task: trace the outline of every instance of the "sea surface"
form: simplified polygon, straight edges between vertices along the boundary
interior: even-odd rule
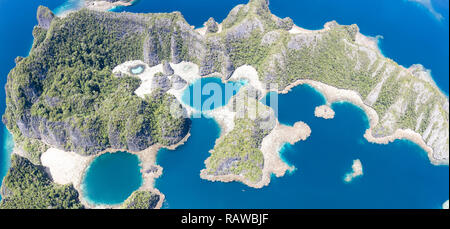
[[[387,145],[380,145],[367,142],[363,135],[368,126],[368,118],[361,109],[349,103],[335,103],[331,106],[337,113],[332,121],[314,117],[314,108],[325,103],[323,96],[308,85],[296,86],[289,94],[279,96],[279,119],[282,124],[291,125],[298,121],[304,121],[312,128],[312,134],[308,139],[292,145],[286,144],[281,153],[285,162],[296,167],[294,171],[280,178],[273,177],[269,186],[259,189],[250,188],[238,182],[228,183],[206,181],[200,178],[200,171],[206,167],[204,163],[220,134],[220,128],[214,120],[204,117],[192,120],[191,136],[186,143],[175,150],[160,149],[157,158],[157,163],[164,168],[163,174],[156,182],[156,188],[166,195],[165,208],[322,208],[440,208],[449,197],[449,166],[433,166],[429,161],[425,151],[411,141],[399,140]],[[352,171],[352,162],[357,159],[361,160],[364,174],[349,183],[344,182],[345,175]]]
[[[230,81],[224,84],[220,78],[216,77],[210,77],[206,78],[197,79],[194,83],[190,84],[188,88],[184,91],[182,97],[182,101],[193,108],[197,111],[206,111],[216,109],[225,105],[228,104],[229,100],[233,97],[246,82],[236,82]]]
[[[362,110],[348,103],[338,103],[332,104],[337,116],[332,120],[314,118],[314,107],[324,103],[323,97],[309,86],[298,86],[290,93],[279,97],[279,118],[282,123],[291,125],[297,121],[303,121],[311,127],[312,135],[306,140],[283,148],[281,155],[287,163],[296,167],[295,171],[280,178],[273,178],[269,186],[262,189],[253,189],[237,182],[229,183],[211,182],[200,179],[199,174],[209,153],[220,133],[220,129],[215,121],[205,117],[192,120],[192,135],[186,144],[173,151],[164,149],[159,152],[157,162],[165,169],[162,177],[156,180],[156,187],[167,196],[164,208],[383,208],[440,208],[443,202],[449,199],[449,166],[432,166],[424,151],[417,145],[405,140],[399,140],[387,145],[369,144],[362,136],[368,125],[367,117]],[[303,1],[271,0],[270,7],[273,13],[281,17],[290,16],[297,25],[309,29],[321,29],[327,21],[335,20],[341,24],[358,24],[362,33],[374,37],[380,34],[379,44],[384,55],[407,67],[413,64],[420,63],[430,70],[434,79],[443,92],[448,95],[449,47],[448,1],[432,0],[434,9],[442,18],[418,3],[404,0],[369,0],[365,1],[351,0],[342,1],[328,0]],[[0,0],[0,30],[8,32],[0,37],[0,84],[5,85],[7,73],[14,67],[14,57],[28,55],[32,42],[32,29],[36,22],[36,10],[39,5],[44,5],[59,13],[79,6],[76,1],[50,0],[28,0],[14,1]],[[220,22],[236,4],[248,2],[244,0],[211,1],[203,0],[139,0],[134,6],[115,9],[115,11],[148,12],[163,12],[180,11],[191,25],[199,27],[211,16]],[[12,150],[11,137],[1,123],[0,140],[0,180],[5,175],[9,165],[9,155]],[[345,173],[351,172],[352,161],[360,158],[365,174],[349,183],[344,182]],[[139,166],[132,157],[105,154],[109,159],[122,158],[119,167],[122,163],[132,171],[138,170]],[[5,95],[3,89],[0,93],[0,114],[5,110]],[[93,192],[103,192],[105,196],[118,194],[98,187]],[[99,157],[100,172],[109,165]],[[130,185],[126,190],[134,190],[136,186]],[[99,177],[109,175],[98,172]]]

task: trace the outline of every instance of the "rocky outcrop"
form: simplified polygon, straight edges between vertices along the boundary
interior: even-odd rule
[[[219,27],[217,22],[211,17],[207,22],[206,21],[204,25],[206,28],[207,33],[215,33],[219,31]]]
[[[176,64],[182,61],[189,61],[196,62],[202,54],[204,47],[203,37],[192,29],[187,23],[179,12],[177,12],[164,16],[155,16],[154,23],[150,25],[144,42],[143,50],[144,62],[151,66],[159,65],[164,60],[171,60],[169,61]]]
[[[108,140],[101,144],[93,144],[99,139],[93,139],[88,130],[74,129],[68,128],[74,123],[69,119],[58,122],[51,122],[37,115],[31,115],[30,108],[43,101],[54,110],[63,102],[59,96],[40,97],[46,89],[42,83],[49,75],[48,69],[52,67],[53,59],[46,59],[58,46],[53,44],[51,39],[45,39],[46,35],[54,35],[64,29],[77,29],[78,33],[85,32],[85,26],[90,25],[91,31],[100,28],[118,43],[103,44],[105,49],[115,54],[111,62],[101,62],[95,66],[110,64],[111,68],[130,59],[141,59],[151,67],[163,63],[163,76],[154,77],[152,85],[163,93],[171,87],[182,89],[187,83],[176,76],[168,77],[174,74],[168,61],[176,64],[182,61],[193,62],[199,66],[199,73],[203,76],[218,73],[225,79],[229,78],[239,66],[248,65],[255,67],[262,83],[277,83],[281,89],[299,80],[306,79],[317,81],[339,88],[357,91],[368,105],[374,108],[379,116],[378,125],[372,128],[375,137],[385,137],[400,129],[410,129],[420,134],[426,142],[434,151],[433,155],[436,161],[448,161],[448,98],[439,91],[427,72],[417,67],[405,69],[380,54],[359,32],[359,28],[355,25],[343,26],[334,21],[326,24],[324,29],[317,31],[307,31],[293,26],[291,18],[280,19],[271,14],[266,0],[250,0],[248,4],[236,6],[222,23],[223,31],[216,31],[217,23],[211,18],[205,25],[210,32],[205,36],[197,32],[187,23],[179,12],[158,14],[142,14],[81,11],[52,22],[54,16],[47,8],[41,7],[38,12],[39,29],[35,32],[41,38],[34,41],[39,43],[39,48],[30,53],[30,57],[17,59],[17,65],[8,78],[7,91],[8,104],[4,121],[11,128],[19,129],[23,135],[37,138],[52,144],[63,146],[64,139],[73,139],[78,149],[96,149],[108,144],[115,147],[127,146],[133,149],[139,149],[155,141],[145,130],[139,129],[128,136],[124,136],[122,130],[124,125],[110,125],[107,129]],[[174,130],[158,126],[167,142],[174,142],[184,130]],[[90,54],[86,64],[95,59],[105,55],[99,52]],[[78,60],[73,51],[64,56],[64,60]],[[71,40],[67,47],[83,47],[75,41]],[[77,19],[83,16],[87,19],[80,23]],[[93,20],[88,24],[84,22],[89,18]],[[124,117],[119,117],[114,121],[118,122]],[[131,56],[126,56],[131,52],[135,53]],[[131,121],[126,126],[133,126]],[[119,140],[126,138],[126,143]],[[47,31],[51,23],[52,29]],[[170,133],[177,137],[171,138]],[[127,52],[117,51],[123,49]]]
[[[37,14],[38,26],[44,29],[48,30],[52,21],[55,17],[55,16],[52,11],[48,8],[43,6],[39,6],[37,12]]]
[[[163,74],[166,76],[170,76],[174,74],[174,71],[169,62],[165,61],[163,61]]]
[[[220,38],[215,36],[211,37],[206,40],[206,49],[200,63],[200,66],[199,73],[203,76],[211,74],[215,72],[220,72],[221,70],[220,60],[224,59],[224,46]],[[220,68],[218,68],[218,64],[219,66]]]
[[[292,29],[294,24],[293,20],[291,18],[287,17],[283,19],[281,19],[277,18],[276,23],[277,27],[284,30],[288,31]]]
[[[129,209],[155,209],[162,198],[160,193],[159,192],[149,191],[136,191],[132,193],[132,194],[125,202],[122,207],[122,208]]]
[[[172,85],[174,89],[179,90],[183,88],[187,85],[187,83],[184,79],[177,75],[173,75],[171,78]]]
[[[171,82],[166,74],[160,74],[156,73],[152,79],[152,91],[158,90],[162,93],[164,93],[168,91],[172,86]]]
[[[82,130],[76,127],[70,122],[62,122],[60,121],[56,122],[50,121],[45,118],[34,116],[26,112],[21,118],[17,120],[16,124],[23,135],[26,137],[40,140],[46,144],[51,145],[64,150],[81,152],[84,154],[88,154],[100,151],[105,149],[107,145],[102,142],[98,135],[98,131],[92,128],[87,128],[86,130]]]

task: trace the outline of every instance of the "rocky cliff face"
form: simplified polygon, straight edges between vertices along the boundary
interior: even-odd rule
[[[42,6],[39,6],[38,9],[37,14],[38,26],[44,29],[49,29],[51,23],[55,16],[51,10],[46,7]]]
[[[153,64],[157,64],[164,60],[192,60],[189,55],[196,52],[190,42],[191,38],[198,35],[189,27],[179,13],[150,15],[120,14],[99,12],[84,10],[71,14],[64,18],[53,18],[53,14],[46,7],[39,7],[38,15],[39,32],[44,34],[44,39],[36,39],[29,57],[18,59],[16,68],[11,71],[6,87],[7,97],[7,110],[2,119],[14,136],[19,145],[23,139],[36,139],[44,143],[61,149],[73,151],[83,154],[94,154],[107,148],[127,149],[131,151],[141,151],[156,143],[167,144],[174,144],[181,140],[189,131],[190,123],[187,119],[170,116],[169,107],[177,102],[166,94],[164,88],[172,83],[166,75],[156,80],[156,85],[161,86],[162,91],[147,100],[140,99],[133,93],[139,83],[136,79],[112,77],[111,68],[129,59],[145,59]],[[150,42],[156,48],[153,50],[145,49]],[[25,150],[33,148],[25,146]]]
[[[175,142],[183,137],[187,120],[169,128],[161,126],[170,123],[171,119],[163,116],[159,123],[154,123],[145,116],[158,109],[147,102],[136,100],[132,95],[134,84],[127,81],[126,77],[110,82],[110,69],[126,61],[139,59],[152,66],[162,63],[188,61],[199,65],[201,75],[220,74],[226,79],[232,75],[235,69],[243,65],[250,65],[256,68],[263,83],[277,83],[281,89],[300,79],[311,79],[339,88],[357,91],[366,103],[377,111],[381,121],[374,131],[375,136],[388,136],[398,129],[411,129],[422,135],[427,144],[433,148],[436,160],[448,162],[448,98],[442,94],[423,69],[415,68],[405,69],[383,56],[365,41],[356,25],[345,26],[332,22],[326,24],[324,29],[319,31],[305,31],[294,29],[292,19],[280,19],[271,14],[266,0],[250,0],[248,4],[236,6],[221,24],[221,32],[216,31],[214,20],[206,22],[210,31],[204,35],[197,32],[187,23],[179,12],[164,14],[143,14],[100,12],[82,10],[62,19],[56,18],[45,8],[40,8],[38,15],[39,27],[44,30],[36,30],[35,43],[29,57],[19,60],[8,77],[7,92],[7,109],[3,120],[14,134],[41,140],[49,144],[80,151],[95,151],[107,147],[127,147],[136,151],[159,141]],[[66,93],[77,95],[76,105],[69,97],[64,97],[55,85],[60,81],[78,72],[83,72],[78,78],[69,80],[65,84],[77,89]],[[172,72],[167,67],[165,76],[155,80],[161,86],[179,82],[174,77],[171,81],[167,77]],[[137,110],[131,114],[123,110]],[[62,70],[69,71],[61,75]]]

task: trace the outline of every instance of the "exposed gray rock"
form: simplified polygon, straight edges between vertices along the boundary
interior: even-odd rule
[[[315,42],[318,37],[316,35],[312,34],[299,34],[293,37],[292,37],[288,43],[288,48],[290,49],[297,50],[297,51],[302,49],[303,47],[307,47],[311,45]]]
[[[225,79],[227,80],[231,77],[235,70],[235,66],[234,65],[229,58],[226,58],[225,61],[224,70],[222,71],[224,74]]]
[[[166,74],[157,73],[152,79],[152,90],[159,89],[161,93],[162,92],[166,92],[172,87],[171,82]]]
[[[199,72],[201,76],[203,76],[222,71],[222,65],[220,65],[220,68],[217,68],[218,63],[225,58],[224,55],[224,45],[222,41],[219,37],[213,36],[215,37],[212,37],[208,38],[206,47],[205,54],[201,60]]]
[[[20,56],[17,56],[15,59],[15,63],[16,65],[21,62],[24,58]]]
[[[57,106],[59,104],[60,100],[58,97],[52,97],[46,96],[45,98],[48,105],[52,107]]]
[[[55,16],[52,11],[48,8],[44,6],[39,6],[38,9],[37,14],[38,26],[44,29],[48,30],[50,27],[50,25]]]
[[[150,126],[146,125],[143,125],[136,134],[132,135],[128,135],[126,138],[126,142],[129,150],[133,152],[138,152],[143,150],[147,148],[151,145],[154,144],[150,131]],[[135,120],[130,120],[129,118],[126,125],[129,126],[133,126]]]
[[[129,200],[127,202],[127,206],[126,204],[125,209],[155,209],[157,205],[160,200],[160,195],[152,192],[149,192],[150,194],[149,198],[144,200],[142,199],[138,199],[137,201],[137,196],[136,198],[135,193],[142,192],[144,191],[135,191],[137,192],[133,193]],[[141,202],[144,201],[146,202]],[[144,203],[144,207],[143,205]]]
[[[155,173],[158,172],[158,167],[154,166],[150,166],[150,168],[146,170],[145,169],[145,173],[149,173],[147,174],[151,173]]]
[[[276,21],[277,27],[281,29],[286,30],[288,31],[292,29],[294,24],[292,19],[288,17],[287,17],[283,19],[279,19],[279,17]]]
[[[208,21],[204,23],[205,28],[206,26],[206,31],[209,33],[214,33],[218,32],[219,28],[218,23],[214,20],[215,19],[211,17]]]
[[[170,76],[174,74],[174,71],[169,62],[165,61],[163,61],[163,72],[165,76]]]
[[[180,142],[187,134],[189,132],[191,124],[191,120],[188,118],[186,109],[182,106],[176,98],[172,98],[169,104],[171,104],[169,110],[170,108],[170,114],[174,116],[180,115],[181,117],[185,117],[184,121],[181,126],[174,123],[167,119],[162,120],[159,124],[161,129],[160,130],[160,137],[162,141],[165,145],[173,145]]]
[[[273,31],[266,33],[263,37],[260,44],[265,45],[270,45],[277,41],[281,34],[277,31]]]
[[[150,36],[147,41],[144,42],[143,52],[144,58],[144,62],[151,66],[159,65],[160,61],[158,54],[158,47],[156,39],[152,36]]]
[[[48,121],[47,119],[25,113],[16,123],[20,131],[25,137],[37,139],[47,144],[64,150],[80,152],[87,154],[94,153],[105,149],[106,145],[99,138],[97,131],[89,128],[82,130],[75,127],[70,121],[64,122],[56,122]],[[71,145],[66,143],[71,142]]]
[[[241,158],[237,157],[231,157],[223,160],[221,164],[217,167],[217,170],[216,170],[214,175],[225,175],[230,173],[229,170],[234,167],[235,164],[240,162],[241,160]]]
[[[225,28],[228,28],[232,26],[236,21],[241,10],[244,11],[241,13],[247,13],[249,8],[247,5],[242,5],[242,4],[234,7],[229,13],[226,19],[222,23]]]
[[[179,90],[185,87],[187,83],[184,79],[177,75],[173,75],[171,78],[172,85],[174,89]]]
[[[253,31],[258,29],[262,32],[264,32],[264,27],[261,21],[256,18],[252,18],[254,19],[246,19],[238,25],[234,27],[227,33],[226,37],[227,41],[234,41],[249,38]]]

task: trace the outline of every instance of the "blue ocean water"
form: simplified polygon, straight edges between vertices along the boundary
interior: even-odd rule
[[[221,78],[213,77],[209,77],[207,78],[202,78],[197,80],[186,88],[182,96],[182,101],[186,104],[192,107],[198,111],[206,111],[218,108],[227,104],[229,100],[233,97],[246,82],[245,81],[233,82],[231,81],[223,84]]]
[[[15,66],[14,59],[18,56],[27,56],[32,45],[33,39],[32,32],[33,28],[37,23],[36,16],[36,12],[39,5],[46,5],[51,9],[55,9],[60,5],[66,1],[64,0],[33,0],[12,1],[0,0],[0,30],[4,31],[0,37],[0,83],[2,90],[0,90],[0,114],[3,114],[5,110],[5,92],[3,88],[6,83],[9,71]],[[0,126],[0,182],[6,174],[9,166],[9,156],[12,151],[12,147],[7,147],[12,145],[11,139],[12,140],[3,123],[1,121]]]
[[[378,41],[384,55],[407,67],[419,63],[431,70],[433,78],[444,93],[448,95],[449,89],[449,83],[448,79],[449,73],[449,1],[431,0],[432,5],[437,13],[441,14],[443,18],[439,19],[424,6],[410,0],[347,0],[343,1],[327,0],[270,0],[270,6],[271,12],[280,17],[291,17],[297,25],[309,29],[321,29],[326,22],[334,20],[341,24],[358,24],[362,33],[374,37],[379,35],[384,38]],[[216,1],[212,4],[209,0],[138,0],[132,7],[119,7],[113,11],[123,11],[143,13],[154,12],[166,12],[181,11],[188,23],[200,28],[209,17],[213,17],[220,23],[235,5],[248,3],[248,0],[238,0]],[[209,10],[203,10],[206,5]]]
[[[271,12],[280,17],[291,17],[298,26],[308,29],[321,29],[326,22],[334,20],[341,24],[357,24],[363,34],[375,37],[379,35],[383,37],[379,42],[383,54],[406,67],[420,63],[430,70],[435,81],[444,93],[448,96],[449,87],[449,1],[431,0],[435,11],[441,14],[443,18],[439,19],[424,6],[410,0],[347,0],[343,1],[327,0],[302,1],[282,0],[271,0],[270,5]]]
[[[200,0],[188,0],[190,1],[182,0],[136,0],[134,5],[126,7],[118,7],[112,11],[118,12],[127,11],[127,12],[144,13],[167,13],[177,11],[181,12],[188,23],[197,27],[202,27],[204,22],[206,22],[210,17],[214,17],[216,21],[221,21],[225,19],[231,9],[238,4],[244,4],[248,2],[248,0],[224,0],[220,1]]]
[[[333,104],[337,117],[332,120],[316,119],[311,111],[314,104],[322,104],[323,98],[306,87],[298,87],[285,98],[280,99],[280,122],[291,125],[296,119],[304,121],[311,126],[313,133],[307,141],[298,143],[293,146],[287,145],[282,152],[282,156],[288,163],[298,168],[292,174],[273,179],[271,185],[261,190],[255,190],[238,183],[213,183],[199,179],[199,171],[204,168],[203,162],[208,156],[208,150],[212,148],[220,130],[214,121],[206,118],[193,120],[192,135],[187,143],[175,151],[161,150],[157,162],[164,167],[164,174],[157,182],[157,187],[168,197],[165,207],[176,208],[228,207],[247,208],[269,207],[274,208],[390,208],[439,208],[444,201],[448,199],[449,187],[448,166],[432,166],[422,149],[408,141],[397,141],[388,145],[378,145],[369,143],[361,136],[368,124],[366,118],[361,109],[346,103]],[[383,35],[380,44],[384,55],[405,66],[420,63],[431,70],[433,77],[440,88],[448,95],[449,56],[448,1],[432,0],[433,6],[444,18],[439,20],[427,9],[419,4],[404,0],[372,0],[362,1],[352,0],[340,1],[328,0],[306,1],[272,0],[270,7],[273,13],[281,17],[289,16],[300,26],[310,29],[320,29],[326,21],[335,20],[342,24],[357,23],[364,34],[372,36]],[[36,23],[35,13],[38,5],[44,5],[57,12],[76,7],[76,1],[54,0],[12,1],[0,0],[0,30],[9,32],[0,38],[0,84],[5,85],[7,73],[14,67],[14,58],[19,55],[26,56],[32,44],[31,30]],[[138,12],[162,12],[181,11],[189,23],[198,27],[212,15],[218,22],[224,19],[232,7],[247,0],[214,1],[200,0],[139,0],[135,6],[115,10]],[[11,140],[4,131],[0,131],[0,180],[8,169]],[[357,158],[361,159],[365,175],[343,186],[343,177],[351,168],[352,161]],[[0,114],[5,110],[5,95],[2,89],[0,95]],[[294,111],[290,105],[288,112],[282,106],[299,103]],[[180,184],[185,189],[181,194],[173,184]],[[284,201],[278,201],[272,196],[281,197]],[[209,10],[199,10],[207,6]],[[182,169],[176,170],[178,164]]]
[[[140,171],[140,161],[136,155],[124,152],[119,152],[115,153],[107,153],[95,158],[87,170],[84,178],[83,179],[83,189],[84,195],[91,204],[107,204],[112,205],[121,203],[129,197],[131,193],[139,188],[142,183],[142,175]]]
[[[306,140],[293,145],[286,145],[281,153],[287,163],[296,167],[295,171],[280,178],[273,177],[269,186],[261,189],[254,189],[237,182],[229,183],[204,181],[200,177],[200,171],[205,167],[204,162],[209,156],[209,152],[214,146],[216,140],[221,133],[216,121],[207,118],[193,119],[191,136],[187,142],[175,150],[161,149],[156,162],[164,168],[164,173],[156,182],[156,188],[166,195],[165,208],[368,208],[440,208],[449,197],[449,166],[431,166],[424,150],[409,141],[399,140],[386,146],[368,143],[363,136],[368,124],[367,118],[362,110],[350,103],[336,103],[331,106],[337,114],[333,120],[318,119],[314,115],[314,107],[324,104],[323,96],[308,86],[295,87],[289,94],[279,96],[280,122],[287,124],[292,124],[298,121],[306,121],[312,130],[312,135]],[[355,179],[350,183],[344,183],[344,177],[352,168],[352,164],[354,159],[361,159],[364,175]]]

